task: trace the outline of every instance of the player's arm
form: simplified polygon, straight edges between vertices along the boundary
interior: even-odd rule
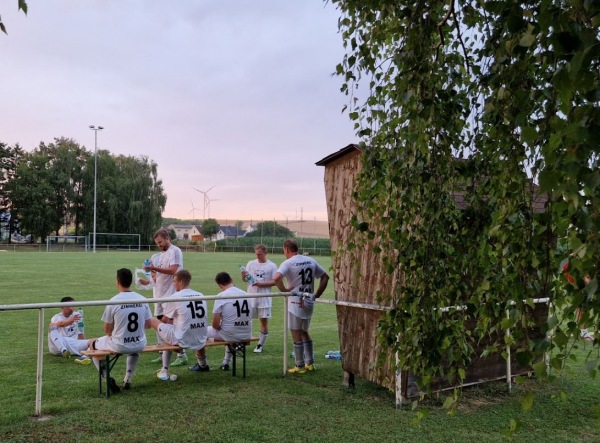
[[[212,323],[212,327],[216,330],[220,330],[221,328],[221,314],[219,313],[215,313],[213,314]]]
[[[276,283],[274,279],[273,279],[269,280],[266,280],[258,282],[258,281],[253,285],[260,288],[271,287],[276,285]]]
[[[288,292],[283,283],[283,277],[281,273],[280,272],[276,272],[273,278],[274,285],[275,287],[276,285],[280,292]]]
[[[153,327],[152,326],[151,317],[150,319],[146,319],[144,323],[144,325],[145,329],[149,329]]]
[[[52,326],[61,327],[65,327],[72,324],[77,321],[78,317],[79,316],[73,315],[66,320],[64,320],[56,322],[51,322],[48,327],[54,327]]]
[[[250,267],[251,262],[248,262],[245,267],[245,270],[240,272],[242,280],[245,282],[246,281],[246,277],[249,273],[248,270]]]
[[[173,324],[173,319],[165,315],[163,315],[161,319],[161,322],[168,324]]]
[[[276,284],[274,280],[268,280],[264,281],[257,282],[253,285],[260,288],[269,287],[275,286]]]
[[[322,295],[328,285],[329,277],[327,273],[325,273],[320,277],[319,284],[318,288],[315,294],[315,297],[318,298]]]
[[[178,270],[180,266],[179,264],[173,264],[169,266],[164,268],[160,267],[157,267],[153,265],[149,266],[143,266],[144,270],[159,273],[170,275],[174,275]]]
[[[111,336],[114,329],[114,324],[112,323],[104,323],[104,331],[106,335]]]

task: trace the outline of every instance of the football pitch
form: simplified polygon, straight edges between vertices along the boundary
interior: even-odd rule
[[[426,418],[417,424],[415,411],[394,409],[394,394],[357,377],[355,390],[341,387],[343,372],[339,361],[324,359],[326,351],[340,349],[335,307],[328,304],[317,304],[311,327],[317,368],[314,373],[282,376],[283,340],[283,299],[274,299],[268,341],[262,354],[248,353],[246,380],[218,370],[224,351],[219,347],[208,350],[209,373],[192,373],[185,367],[171,368],[178,377],[176,382],[162,382],[155,377],[159,367],[149,361],[156,356],[142,353],[134,376],[132,390],[106,399],[98,394],[97,373],[93,365],[80,366],[44,351],[42,406],[43,420],[33,418],[35,404],[38,310],[0,312],[2,335],[0,342],[0,442],[89,442],[112,441],[142,442],[157,441],[175,442],[218,441],[236,442],[373,441],[471,441],[488,442],[505,440],[504,431],[515,416],[522,421],[522,430],[515,434],[514,441],[592,441],[600,439],[599,420],[592,408],[597,405],[600,392],[599,385],[575,367],[574,375],[563,382],[563,386],[536,384],[536,407],[525,415],[521,410],[522,393],[518,385],[512,395],[506,394],[503,384],[491,384],[465,391],[465,400],[457,415],[451,417],[440,406],[444,399],[427,401],[425,409],[419,409]],[[148,253],[136,252],[60,253],[0,253],[1,304],[56,302],[68,294],[78,301],[107,300],[116,294],[115,273],[121,267],[140,268]],[[220,271],[230,272],[237,286],[244,288],[239,273],[239,266],[254,258],[253,254],[231,253],[184,253],[184,267],[192,273],[191,287],[209,296],[219,292],[213,277]],[[85,307],[86,336],[102,336],[101,307]],[[112,373],[119,382],[124,371],[124,362],[121,358]],[[59,309],[45,309],[44,336],[50,319]],[[315,257],[332,274],[330,257]],[[283,254],[269,254],[268,258],[278,265],[284,260]],[[323,297],[334,299],[333,278]],[[559,395],[565,384],[570,388],[568,398]],[[148,333],[149,344],[154,342],[155,335],[151,329]],[[151,298],[151,291],[137,291]],[[192,352],[188,352],[189,361],[193,364]],[[257,321],[253,330],[259,334]]]

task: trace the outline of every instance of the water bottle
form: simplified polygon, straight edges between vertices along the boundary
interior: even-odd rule
[[[82,308],[79,308],[77,311],[79,315],[79,318],[77,322],[77,328],[78,334],[84,334],[84,323],[83,312]]]
[[[328,359],[341,360],[342,357],[341,354],[340,350],[334,351],[331,350],[326,353],[325,358]]]
[[[247,273],[245,279],[244,279],[250,286],[254,285],[255,281],[253,276],[249,273]],[[240,265],[240,271],[242,272],[246,271],[246,268],[242,265]]]
[[[144,263],[144,267],[152,266],[151,265],[151,260],[149,259],[145,259]],[[151,274],[151,272],[149,271],[145,271],[145,273],[146,277],[150,278]]]

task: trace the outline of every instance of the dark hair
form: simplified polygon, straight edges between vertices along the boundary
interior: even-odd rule
[[[153,238],[154,239],[155,239],[159,236],[170,240],[170,236],[168,231],[166,229],[162,228],[160,228],[154,233]]]
[[[227,285],[233,283],[233,281],[230,275],[226,272],[220,272],[216,275],[215,280],[215,282],[219,285]]]
[[[75,300],[73,298],[69,296],[67,296],[63,297],[60,301],[62,303],[67,302],[71,302]]]
[[[190,284],[192,277],[189,271],[184,269],[183,269],[179,271],[174,275],[175,278],[186,286]]]
[[[117,270],[117,280],[120,284],[121,286],[125,288],[129,288],[131,285],[133,280],[132,271],[126,268],[122,268]]]
[[[298,252],[298,245],[296,241],[294,240],[289,239],[285,241],[283,247],[288,249],[289,251],[294,252]]]

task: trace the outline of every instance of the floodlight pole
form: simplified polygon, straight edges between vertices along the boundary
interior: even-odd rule
[[[97,202],[97,135],[98,131],[105,129],[101,126],[97,126],[91,125],[88,127],[95,132],[95,142],[94,165],[94,191],[93,214],[93,253],[96,253],[96,222],[97,218],[96,214]]]

